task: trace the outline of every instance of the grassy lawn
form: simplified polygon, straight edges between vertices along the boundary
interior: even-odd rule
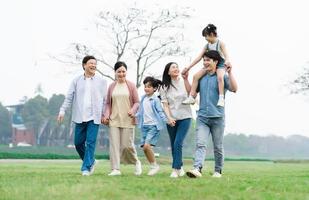
[[[254,199],[309,199],[309,163],[284,163],[262,162],[251,162],[229,161],[225,162],[224,176],[220,179],[211,178],[211,174],[213,167],[213,161],[206,161],[207,167],[203,172],[203,177],[199,179],[192,179],[185,177],[174,179],[169,178],[171,170],[170,165],[161,159],[161,170],[159,174],[153,177],[147,177],[148,165],[143,166],[143,175],[138,177],[133,175],[134,167],[129,165],[123,165],[121,170],[124,175],[117,177],[111,177],[107,176],[109,169],[109,160],[100,160],[99,164],[94,174],[89,177],[82,177],[80,171],[80,161],[76,160],[0,160],[0,199],[11,199],[15,200],[22,199],[38,199],[42,200],[55,199],[122,199],[158,199],[162,200],[169,199]],[[191,161],[187,161],[185,167],[186,171],[191,168]]]

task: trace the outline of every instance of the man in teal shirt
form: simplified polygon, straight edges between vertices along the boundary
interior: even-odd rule
[[[222,171],[224,158],[223,151],[223,139],[225,123],[225,112],[224,107],[216,106],[219,98],[219,94],[216,71],[217,65],[222,59],[220,55],[217,51],[212,50],[205,53],[203,57],[203,63],[204,67],[207,72],[205,76],[201,78],[199,82],[200,102],[200,106],[198,112],[197,118],[196,133],[196,148],[193,169],[187,172],[187,175],[192,178],[201,177],[201,170],[203,166],[206,155],[206,145],[209,137],[211,134],[214,148],[214,152],[215,166],[213,177],[218,177],[218,178],[222,176]],[[233,92],[237,92],[237,84],[233,75],[231,66],[226,69],[227,73],[224,78],[225,94],[227,90]]]

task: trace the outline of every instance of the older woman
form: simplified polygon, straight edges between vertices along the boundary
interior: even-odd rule
[[[190,105],[185,105],[181,103],[185,100],[190,92],[191,86],[188,80],[188,72],[180,78],[180,71],[176,62],[171,62],[166,65],[164,70],[162,80],[164,88],[160,90],[160,95],[162,100],[164,110],[167,116],[169,123],[167,126],[168,133],[170,138],[172,152],[172,156],[173,160],[172,165],[173,170],[170,176],[172,178],[177,178],[184,175],[185,173],[182,167],[183,166],[182,157],[182,152],[183,142],[188,131],[191,123],[192,113]]]
[[[123,62],[118,61],[114,66],[115,73],[116,77],[116,81],[109,86],[107,96],[106,107],[103,118],[103,124],[109,125],[110,156],[111,166],[112,171],[109,174],[110,176],[121,175],[120,166],[120,158],[125,163],[131,164],[135,164],[135,175],[140,175],[142,172],[141,163],[138,159],[134,143],[134,130],[136,122],[135,117],[134,117],[139,105],[139,100],[136,85],[126,79],[127,65]]]

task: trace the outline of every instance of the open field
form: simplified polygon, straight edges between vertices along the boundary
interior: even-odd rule
[[[133,175],[134,167],[129,165],[123,165],[121,170],[124,175],[117,177],[111,177],[107,176],[109,169],[109,160],[100,160],[99,164],[94,174],[89,177],[82,177],[79,170],[81,161],[77,160],[0,160],[0,199],[41,199],[39,200],[57,199],[138,199],[219,199],[309,199],[309,163],[288,163],[229,161],[225,162],[224,176],[220,179],[211,178],[211,174],[213,167],[213,161],[206,161],[207,165],[203,172],[203,177],[199,179],[191,179],[184,177],[177,179],[170,179],[169,175],[171,171],[170,166],[166,161],[161,160],[161,170],[159,174],[153,177],[147,177],[148,167],[143,159],[143,175],[138,177]],[[191,169],[191,160],[186,160],[185,170]]]

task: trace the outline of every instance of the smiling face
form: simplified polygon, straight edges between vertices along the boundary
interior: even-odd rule
[[[208,42],[212,44],[216,42],[217,37],[212,33],[210,33],[210,34],[205,36],[205,38],[207,41]]]
[[[125,67],[123,66],[119,67],[115,72],[116,74],[116,78],[118,82],[125,82],[126,78],[126,71],[127,71]]]
[[[214,61],[214,60],[208,57],[204,56],[203,59],[203,64],[206,69],[206,71],[210,73],[214,73],[216,70],[217,65],[218,61]]]
[[[85,76],[94,76],[96,71],[96,65],[97,63],[95,59],[89,59],[83,66],[84,68]]]
[[[179,69],[177,64],[175,63],[174,63],[170,66],[169,71],[168,73],[172,79],[175,78],[177,78],[179,75]]]
[[[144,90],[146,95],[148,96],[152,96],[156,90],[157,89],[153,87],[150,82],[146,82],[148,83],[144,84]]]

